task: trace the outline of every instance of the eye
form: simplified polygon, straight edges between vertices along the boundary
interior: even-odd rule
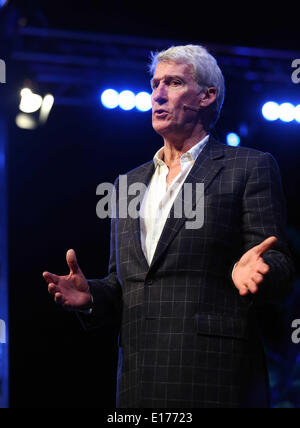
[[[152,80],[151,85],[152,90],[156,89],[158,86],[158,82],[154,81],[153,82]]]
[[[172,86],[173,86],[177,87],[182,85],[183,82],[182,81],[178,79],[175,79],[170,82]]]

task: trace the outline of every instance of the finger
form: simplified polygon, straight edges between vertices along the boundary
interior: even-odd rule
[[[249,292],[248,288],[244,285],[241,285],[239,288],[239,292],[241,296],[246,296]]]
[[[256,273],[255,275],[254,273],[252,280],[253,278],[253,280],[257,285],[261,283],[262,282],[264,278],[262,274],[258,273]]]
[[[270,268],[268,264],[264,263],[263,263],[258,267],[257,271],[259,271],[257,272],[263,275],[265,275],[269,272]]]
[[[57,304],[61,304],[61,306],[64,302],[63,296],[62,294],[58,292],[59,293],[55,293],[54,299]]]
[[[45,280],[49,283],[52,283],[57,284],[59,280],[59,277],[56,275],[49,272],[43,272],[43,276]]]
[[[256,253],[259,255],[261,255],[267,251],[272,248],[277,241],[277,239],[275,236],[271,236],[265,240],[260,244],[256,246]]]
[[[56,292],[57,294],[59,291],[59,289],[55,284],[51,283],[48,286],[48,292],[52,295],[54,296]]]
[[[249,279],[246,284],[247,287],[249,291],[253,294],[255,294],[258,290],[258,288],[255,282],[251,279]]]
[[[74,309],[71,305],[70,306],[66,300],[62,305],[64,310],[71,312],[74,312]]]
[[[78,272],[79,270],[79,265],[78,265],[75,251],[72,249],[71,249],[67,251],[66,256],[66,260],[71,272],[72,273],[74,274]]]

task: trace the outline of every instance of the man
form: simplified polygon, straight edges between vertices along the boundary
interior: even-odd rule
[[[271,155],[247,148],[232,148],[216,142],[209,133],[219,116],[224,97],[224,80],[216,61],[202,46],[189,45],[173,47],[154,56],[152,63],[152,120],[154,129],[163,137],[164,145],[155,156],[153,160],[126,174],[129,186],[134,183],[143,183],[148,187],[140,208],[140,218],[112,218],[109,275],[104,279],[87,281],[79,267],[73,250],[67,251],[67,262],[70,268],[69,276],[58,276],[47,272],[43,274],[57,303],[68,309],[81,311],[80,317],[86,329],[111,324],[120,325],[118,380],[118,407],[182,408],[187,407],[269,407],[268,381],[263,350],[260,340],[255,311],[256,306],[273,300],[282,299],[289,291],[293,271],[285,239],[284,222],[284,202],[277,164]],[[196,228],[187,227],[187,217],[176,218],[174,206],[186,184],[204,183],[204,219],[202,227]],[[199,199],[190,201],[190,211],[199,205]],[[117,199],[119,195],[119,179],[115,184]]]

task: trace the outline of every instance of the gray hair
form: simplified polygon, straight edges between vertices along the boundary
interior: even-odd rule
[[[217,91],[216,101],[212,106],[210,122],[210,127],[212,128],[219,118],[224,100],[225,92],[225,85],[224,78],[215,58],[204,47],[197,45],[188,45],[184,46],[173,46],[166,50],[159,52],[151,53],[151,62],[149,69],[152,76],[154,75],[156,67],[159,62],[164,62],[173,61],[179,63],[185,63],[190,64],[193,66],[195,74],[195,79],[201,91],[211,87],[215,87]]]

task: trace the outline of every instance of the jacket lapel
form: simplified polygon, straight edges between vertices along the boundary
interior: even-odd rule
[[[197,202],[198,203],[196,191],[196,183],[204,183],[204,194],[209,185],[215,177],[224,166],[222,162],[216,160],[223,157],[223,149],[222,144],[218,143],[211,136],[208,142],[197,158],[195,163],[185,181],[185,183],[190,183],[190,187],[192,188],[192,206],[190,211],[195,210]],[[179,218],[174,218],[174,207],[176,204],[176,200],[171,209],[170,215],[165,224],[154,255],[150,268],[152,268],[163,254],[180,229],[188,219],[184,214]],[[183,200],[184,194],[184,189],[181,197]],[[180,197],[180,192],[178,197]]]
[[[142,249],[141,243],[140,220],[139,215],[137,219],[128,217],[133,235],[133,240],[135,249],[138,259],[143,265],[145,271],[148,271],[149,265],[147,260]],[[139,171],[139,174],[133,174],[128,182],[128,186],[134,183],[141,183],[148,186],[155,170],[153,160],[143,165],[142,171]],[[128,203],[135,197],[133,196],[128,196]]]

